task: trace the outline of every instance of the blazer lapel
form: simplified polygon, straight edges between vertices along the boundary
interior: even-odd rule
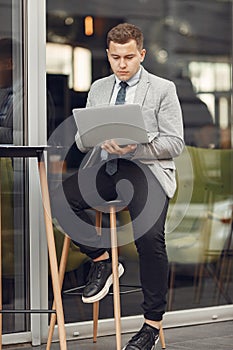
[[[104,88],[99,91],[98,94],[98,104],[102,105],[109,104],[111,99],[112,94],[115,82],[115,77],[114,75],[110,75],[109,78],[104,81]]]
[[[148,72],[142,67],[141,77],[137,87],[134,99],[134,103],[136,103],[142,105],[146,96],[147,91],[150,83],[148,77]],[[115,82],[115,77],[113,73],[109,78],[104,81],[104,88],[99,90],[98,93],[98,104],[101,105],[105,105],[110,103],[111,98]]]
[[[146,70],[142,67],[141,77],[137,87],[134,99],[134,103],[136,103],[142,105],[145,99],[150,83],[148,78],[148,74]]]

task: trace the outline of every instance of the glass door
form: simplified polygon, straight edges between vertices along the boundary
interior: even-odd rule
[[[2,271],[3,309],[24,309],[28,307],[29,303],[28,276],[29,258],[28,241],[28,217],[26,208],[28,208],[27,188],[26,165],[21,159],[4,158],[0,160],[1,168],[1,183],[2,189],[1,193],[2,241]],[[0,0],[0,144],[8,144],[21,145],[25,144],[26,118],[25,67],[25,42],[23,33],[24,21],[24,1],[7,0]],[[28,331],[30,326],[28,316],[24,314],[7,314],[3,314],[3,333],[22,332]]]
[[[72,108],[85,106],[90,81],[89,73],[92,81],[110,74],[109,66],[106,57],[106,34],[110,28],[121,22],[130,22],[140,26],[145,36],[146,59],[142,65],[153,74],[175,81],[183,113],[186,150],[177,162],[178,190],[170,205],[167,227],[167,247],[170,266],[168,303],[167,311],[177,311],[232,304],[232,207],[233,199],[232,176],[232,54],[232,1],[194,1],[172,0],[123,2],[107,1],[96,1],[88,2],[80,0],[74,8],[70,2],[47,0],[47,54],[48,136],[57,135],[56,142],[70,147],[65,160],[64,176],[77,169],[82,156],[74,145],[75,125],[64,122],[72,118]],[[92,316],[91,308],[82,304],[78,295],[64,295],[66,322],[90,320]],[[76,263],[66,271],[65,284],[67,289],[72,289],[82,282],[88,270],[88,264],[79,253],[72,250],[70,257],[77,255]],[[138,284],[138,261],[135,247],[131,245],[120,248],[126,267],[126,272],[122,279],[133,284]],[[122,316],[133,316],[141,314],[141,293],[123,296],[122,301]],[[100,318],[112,317],[111,299],[107,297],[102,303]],[[81,49],[89,53],[91,60],[85,59],[85,64],[77,65],[82,59],[75,60],[75,51]],[[87,86],[81,87],[75,84],[80,75],[86,75]],[[51,177],[56,181],[56,169],[54,165],[60,157],[53,157],[54,163],[51,167]],[[58,248],[61,248],[61,233],[57,227]],[[74,303],[79,303],[82,312],[75,312]],[[59,133],[59,125],[68,125],[70,129],[60,128],[64,131]]]

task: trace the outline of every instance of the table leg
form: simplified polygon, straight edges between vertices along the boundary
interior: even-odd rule
[[[116,221],[116,211],[114,206],[110,206],[110,224],[111,240],[112,262],[113,284],[113,288],[114,310],[115,323],[116,331],[116,340],[117,350],[121,350],[121,314],[120,295],[119,284],[118,263],[118,249],[117,242]]]
[[[51,210],[49,196],[48,186],[45,165],[44,161],[38,160],[38,165],[40,180],[42,197],[44,214],[46,232],[48,248],[50,264],[51,273],[53,288],[55,307],[56,305],[56,311],[58,327],[60,344],[60,349],[65,350],[67,349],[65,328],[63,308],[61,294],[61,288],[59,279],[58,266],[56,252],[54,236],[52,223]]]
[[[1,159],[0,161],[0,308],[2,311],[2,231],[1,214]],[[2,313],[0,313],[0,349],[2,349]]]

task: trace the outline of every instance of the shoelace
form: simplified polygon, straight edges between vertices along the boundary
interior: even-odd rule
[[[88,284],[92,282],[92,280],[96,278],[99,279],[101,276],[102,271],[104,268],[104,264],[98,263],[93,263],[90,269],[88,276]]]

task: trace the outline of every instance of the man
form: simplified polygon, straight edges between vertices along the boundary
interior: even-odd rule
[[[12,119],[13,113],[13,90],[12,86],[13,74],[12,49],[12,39],[0,39],[0,143],[13,143],[13,117]]]
[[[11,38],[2,38],[0,41],[0,143],[3,144],[13,144],[11,143],[20,144],[22,141],[22,100],[23,94],[22,83],[19,78],[19,69],[13,61],[13,51],[18,52],[19,48],[19,44]]]
[[[76,174],[64,181],[63,188],[70,206],[75,214],[85,222],[89,221],[83,210],[98,203],[92,189],[94,181],[101,197],[105,200],[110,200],[117,197],[116,184],[123,179],[128,180],[133,186],[134,190],[132,198],[128,205],[134,230],[135,242],[139,256],[140,276],[144,300],[142,306],[145,318],[145,322],[139,331],[123,348],[127,350],[140,349],[153,349],[158,340],[161,321],[166,308],[166,297],[168,281],[168,265],[164,235],[164,228],[169,198],[173,196],[176,187],[175,178],[175,168],[172,158],[178,156],[183,150],[183,134],[181,110],[173,83],[149,73],[141,66],[147,52],[143,47],[143,34],[139,28],[131,24],[120,24],[109,31],[107,38],[107,54],[110,65],[114,74],[93,83],[88,96],[87,106],[95,106],[119,103],[119,99],[125,103],[136,103],[142,105],[143,115],[150,142],[146,144],[133,144],[120,147],[115,140],[107,140],[101,145],[91,150],[85,165],[79,171],[78,179]],[[94,302],[104,297],[107,293],[111,282],[111,261],[106,242],[94,241],[96,234],[94,228],[85,232],[86,240],[90,245],[80,244],[80,238],[78,232],[75,239],[83,252],[93,259],[93,264],[89,274],[89,279],[83,293],[83,302]],[[116,168],[113,173],[108,171],[108,164],[112,162],[112,157],[118,157]],[[75,141],[82,152],[90,151],[83,147],[79,133]],[[60,222],[65,222],[66,218],[64,212],[60,211]],[[122,198],[127,197],[127,186],[121,194]],[[119,275],[123,274],[123,267],[119,264]],[[75,231],[84,232],[76,227]],[[93,180],[93,173],[97,175]]]

